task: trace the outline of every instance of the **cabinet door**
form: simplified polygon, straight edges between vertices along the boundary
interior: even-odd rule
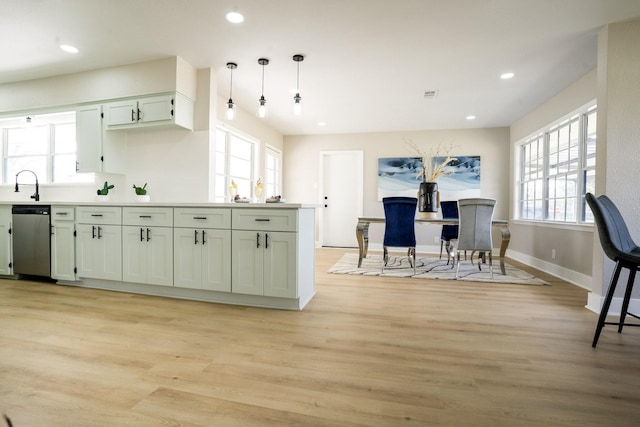
[[[102,140],[103,136],[102,119],[102,109],[101,105],[91,105],[85,107],[79,108],[76,113],[76,130],[77,152],[77,163],[76,170],[81,173],[92,172],[102,172]]]
[[[174,242],[175,246],[174,255],[174,286],[188,288],[197,289],[201,289],[202,255],[201,232],[195,229],[183,228],[174,228]]]
[[[127,100],[125,101],[121,101],[105,104],[105,115],[106,125],[110,127],[112,126],[129,125],[138,121],[138,104],[136,100]]]
[[[173,233],[172,228],[166,227],[150,227],[146,229],[145,241],[147,248],[147,278],[146,283],[165,286],[173,286]]]
[[[129,282],[143,283],[146,281],[147,261],[147,246],[145,242],[145,228],[138,226],[122,226],[122,239],[123,245],[122,249],[123,265],[123,280]]]
[[[296,262],[296,255],[297,251],[296,240],[296,233],[286,232],[266,232],[265,236],[264,259],[264,290],[263,295],[277,297],[288,297],[293,298],[297,297]]]
[[[77,262],[78,268],[78,276],[81,277],[122,281],[122,252],[121,248],[122,236],[120,226],[82,224],[78,224],[77,227],[78,258]]]
[[[202,249],[202,289],[229,292],[231,291],[231,231],[228,230],[202,229],[203,236]]]
[[[71,221],[61,222],[52,223],[51,246],[51,276],[56,279],[63,280],[76,280],[74,269],[75,269],[75,252],[74,223]]]
[[[162,95],[160,96],[146,97],[138,100],[138,107],[140,111],[139,123],[146,123],[164,121],[169,121],[173,119],[174,111],[174,103],[172,95]]]
[[[11,226],[11,206],[2,206],[0,209],[0,275],[8,275],[12,274],[11,261],[12,257],[11,253],[12,243],[11,235],[9,231]]]
[[[158,227],[122,226],[123,246],[122,256],[123,260],[123,281],[169,286],[173,286],[173,243],[172,232],[170,228]]]
[[[232,230],[232,292],[235,293],[259,295],[263,295],[263,255],[264,233],[257,231],[240,231]]]

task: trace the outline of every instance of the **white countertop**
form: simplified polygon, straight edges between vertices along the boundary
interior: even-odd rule
[[[319,204],[283,203],[235,203],[181,202],[176,203],[140,202],[97,201],[81,201],[75,202],[63,201],[59,202],[53,201],[26,201],[0,201],[0,205],[35,205],[68,206],[105,206],[138,207],[193,207],[216,208],[258,208],[281,209],[309,209],[323,207]]]

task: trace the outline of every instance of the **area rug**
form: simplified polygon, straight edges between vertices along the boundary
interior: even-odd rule
[[[456,280],[456,269],[447,264],[446,257],[441,260],[437,257],[419,256],[416,260],[416,274],[414,275],[413,269],[409,264],[407,256],[390,256],[388,265],[382,273],[382,255],[370,254],[364,259],[360,268],[357,267],[358,259],[358,254],[352,253],[346,253],[338,262],[329,269],[327,273],[372,276],[401,277],[417,279],[427,279]],[[493,278],[491,278],[488,264],[483,264],[480,272],[475,258],[473,265],[468,261],[463,261],[460,265],[460,280],[499,283],[504,283],[530,285],[547,285],[549,283],[505,262],[506,275],[501,274],[499,260],[494,259]]]

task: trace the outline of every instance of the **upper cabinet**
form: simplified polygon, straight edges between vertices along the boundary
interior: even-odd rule
[[[169,94],[150,96],[112,102],[105,104],[105,124],[107,130],[131,129],[155,126],[173,125],[192,130],[193,126],[193,101],[178,92]]]
[[[103,124],[103,107],[100,103],[78,107],[76,114],[76,126],[77,156],[76,171],[82,173],[92,172],[97,173],[124,173],[126,165],[126,134],[105,132]]]

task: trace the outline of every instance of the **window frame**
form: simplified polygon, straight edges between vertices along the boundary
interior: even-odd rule
[[[2,160],[0,167],[2,185],[9,185],[14,183],[9,173],[8,163],[14,159],[24,159],[35,156],[31,154],[17,155],[9,155],[9,130],[28,127],[27,118],[31,117],[32,122],[31,126],[47,128],[42,132],[46,139],[43,143],[47,152],[36,155],[44,158],[44,174],[38,169],[38,180],[40,184],[59,185],[93,182],[93,174],[78,174],[75,170],[78,148],[75,134],[76,110],[67,108],[53,110],[39,111],[32,114],[13,114],[0,116],[0,144],[2,152]],[[56,152],[56,126],[70,126],[74,129],[73,141],[75,145],[74,151]],[[61,180],[54,169],[56,164],[56,157],[74,155],[73,168],[66,173],[67,179]],[[29,177],[25,176],[25,180],[29,181]]]
[[[232,128],[224,123],[221,123],[216,126],[214,169],[213,198],[214,202],[231,202],[233,197],[231,190],[231,184],[232,180],[238,184],[238,195],[241,197],[254,198],[254,186],[257,179],[258,151],[259,141],[252,137]],[[250,156],[244,160],[249,162],[248,176],[242,176],[231,171],[232,163],[230,148],[232,138],[236,138],[250,144]],[[220,135],[224,134],[224,139],[221,141]],[[222,159],[218,158],[223,155]]]
[[[516,181],[514,191],[514,216],[516,220],[539,223],[562,225],[593,225],[593,219],[584,197],[586,191],[593,191],[590,187],[595,181],[595,147],[597,143],[595,133],[597,118],[597,100],[592,101],[516,142],[515,147],[514,165]],[[570,145],[566,149],[568,155],[564,162],[560,160],[560,152],[550,147],[555,132],[558,137],[557,148],[561,146],[560,133],[565,131],[569,132],[567,142],[571,143],[571,125],[577,122],[577,154],[573,157]],[[549,186],[553,182],[566,180],[574,176],[575,195],[559,194]],[[535,177],[530,173],[533,169],[530,157],[527,157],[533,143],[542,144],[542,164],[537,164]],[[550,206],[558,206],[558,201],[565,202],[559,219],[557,209],[553,209],[554,215],[550,215]],[[590,119],[594,120],[594,131],[590,139],[587,127]],[[576,164],[572,170],[568,165],[566,170],[552,169],[553,165],[564,165]],[[595,145],[589,153],[588,146],[589,141]],[[555,163],[550,160],[552,155],[556,156]],[[568,204],[572,204],[573,209],[568,209]],[[567,191],[567,184],[562,189]]]

